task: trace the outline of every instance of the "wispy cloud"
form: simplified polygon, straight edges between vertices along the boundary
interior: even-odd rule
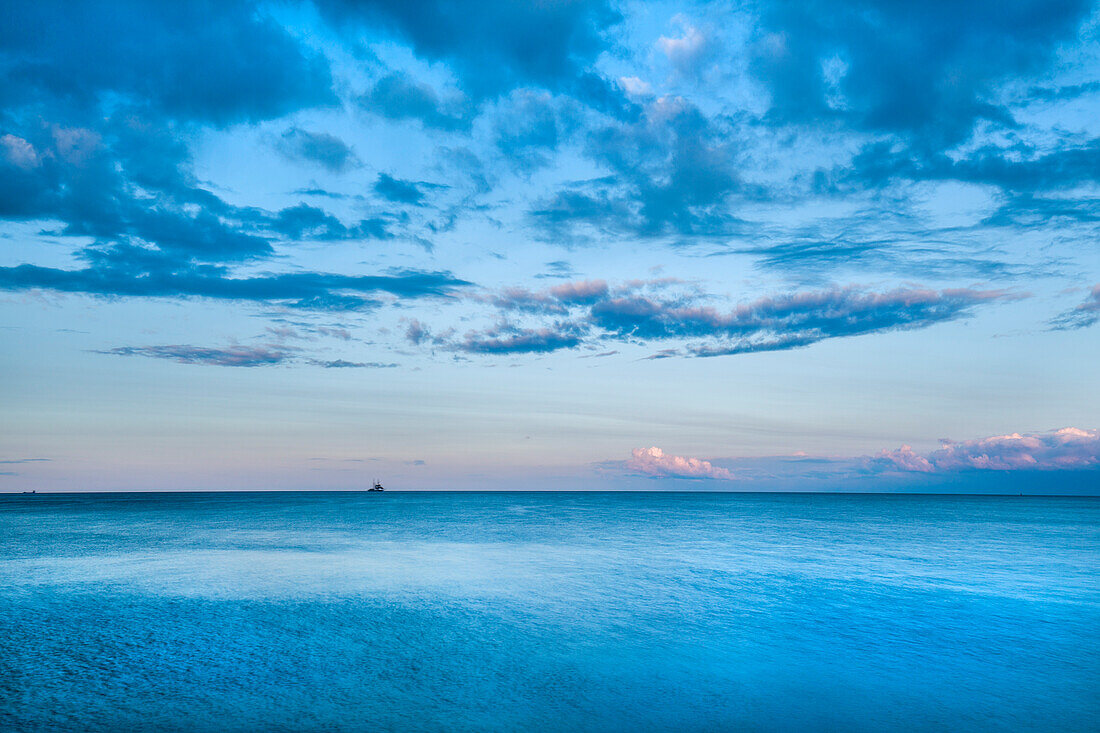
[[[332,368],[345,369],[343,368],[362,369],[396,368],[400,365],[396,363],[366,362],[354,362],[340,359],[327,361],[321,360],[308,360],[309,364],[331,369]]]
[[[94,259],[90,267],[73,270],[26,265],[0,268],[0,290],[16,291],[38,289],[60,292],[122,297],[199,297],[219,300],[282,304],[290,307],[318,310],[350,310],[376,307],[380,301],[365,294],[387,294],[405,298],[446,296],[472,284],[449,273],[405,270],[385,275],[350,275],[316,272],[304,272],[235,277],[223,268],[176,263],[155,253],[145,252],[108,253],[87,253]]]
[[[277,344],[233,345],[222,347],[206,347],[182,345],[126,346],[97,351],[102,354],[122,356],[139,356],[173,361],[193,365],[231,367],[245,367],[282,366],[298,364],[333,369],[383,369],[400,367],[397,363],[351,361],[343,359],[328,360],[305,357],[299,349]]]
[[[1086,327],[1096,324],[1100,319],[1100,283],[1092,288],[1088,297],[1080,304],[1073,309],[1059,315],[1051,323],[1053,330],[1072,330]]]
[[[546,353],[575,347],[581,343],[582,337],[577,328],[570,324],[560,323],[553,326],[534,329],[519,328],[505,322],[485,331],[470,331],[456,347],[468,353],[485,354],[513,354]]]
[[[240,346],[232,346],[217,348],[186,345],[161,345],[139,347],[131,346],[111,348],[98,353],[125,356],[141,356],[174,361],[185,364],[237,367],[248,367],[271,366],[285,363],[294,357],[291,351],[270,347]]]
[[[968,316],[981,304],[1024,297],[1004,290],[902,288],[878,293],[852,286],[764,297],[723,311],[707,303],[716,298],[690,289],[662,294],[663,287],[677,283],[639,281],[612,288],[603,280],[569,282],[541,292],[512,287],[490,296],[475,296],[479,300],[490,303],[506,314],[517,314],[537,319],[554,316],[552,323],[517,324],[506,318],[486,330],[472,330],[451,347],[475,353],[544,353],[585,344],[598,347],[611,340],[645,344],[658,341],[663,347],[653,358],[676,356],[707,357],[792,349],[826,340],[899,330],[918,329]],[[427,332],[418,322],[413,337]]]

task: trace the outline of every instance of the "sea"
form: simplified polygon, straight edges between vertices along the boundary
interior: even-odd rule
[[[16,731],[1098,731],[1100,722],[1100,498],[708,493],[224,493],[45,494],[0,496],[0,730]]]

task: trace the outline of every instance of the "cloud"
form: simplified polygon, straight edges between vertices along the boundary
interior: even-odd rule
[[[894,451],[884,451],[865,460],[870,470],[930,473],[941,473],[965,471],[1072,470],[1092,469],[1100,467],[1100,431],[1068,427],[1046,433],[1030,434],[1015,433],[962,442],[943,440],[941,448],[924,455],[915,453],[907,444]]]
[[[649,83],[636,76],[630,76],[628,77],[620,77],[618,81],[620,85],[627,94],[633,97],[646,97],[652,94],[652,88]]]
[[[968,315],[977,304],[1015,297],[1003,291],[899,289],[882,293],[870,293],[851,286],[830,290],[802,292],[761,298],[724,313],[712,307],[635,295],[610,298],[592,306],[590,318],[592,324],[615,336],[645,340],[675,338],[717,338],[718,343],[693,347],[695,355],[708,356],[793,348],[828,339],[894,330],[920,328]]]
[[[1057,147],[1024,142],[1023,136],[1013,136],[1010,144],[995,144],[986,137],[981,145],[968,146],[961,150],[917,150],[888,141],[878,140],[864,144],[849,162],[824,175],[839,191],[850,192],[882,188],[896,181],[956,181],[997,187],[1005,191],[1001,211],[985,222],[992,225],[1004,225],[1012,222],[1016,209],[1022,209],[1020,222],[1036,208],[1044,207],[1046,215],[1063,213],[1089,202],[1087,197],[1080,200],[1035,196],[1040,192],[1063,191],[1097,180],[1097,167],[1100,163],[1100,138],[1083,139],[1054,131],[1060,138]]]
[[[415,345],[419,345],[427,340],[431,339],[431,334],[429,329],[418,320],[414,318],[409,320],[409,324],[405,334],[406,340]]]
[[[104,3],[93,0],[41,0],[33,3],[6,3],[0,34],[0,48],[4,48],[6,79],[1,98],[6,109],[42,100],[45,95],[86,107],[111,100],[137,99],[159,116],[223,125],[276,118],[303,108],[335,103],[330,72],[323,56],[307,50],[267,15],[246,2],[154,3],[126,0]]]
[[[177,256],[213,261],[238,261],[270,256],[274,251],[264,231],[267,222],[262,211],[232,206],[209,192],[197,187],[188,170],[190,161],[187,151],[169,133],[136,117],[117,117],[104,120],[100,131],[56,125],[44,131],[38,123],[27,122],[22,129],[42,161],[33,169],[0,160],[0,218],[25,221],[54,219],[63,223],[62,234],[93,238],[99,242],[150,244]]]
[[[884,239],[880,230],[879,235],[869,234],[866,240],[835,238],[829,239],[823,234],[804,234],[780,243],[737,249],[731,251],[755,256],[757,267],[813,280],[820,279],[825,273],[858,268],[867,268],[895,274],[911,274],[926,277],[1000,279],[1009,279],[1035,272],[1034,268],[969,254],[965,243],[956,238],[949,243],[922,241],[916,233],[911,237],[904,237],[905,232],[895,232]],[[865,223],[849,219],[844,222],[847,229],[852,230]]]
[[[396,203],[422,205],[424,195],[416,182],[398,179],[382,172],[374,185],[374,191],[387,200]]]
[[[1100,319],[1100,284],[1096,284],[1092,289],[1088,297],[1079,305],[1053,319],[1052,328],[1056,330],[1072,330],[1086,327],[1096,324]]]
[[[0,460],[0,464],[21,464],[39,462],[49,462],[53,459],[43,458],[21,458],[19,459],[12,459]]]
[[[536,279],[546,279],[569,278],[575,277],[576,273],[572,266],[569,262],[562,260],[556,260],[545,263],[546,271],[532,276]]]
[[[380,302],[365,295],[385,293],[401,298],[445,297],[471,284],[446,272],[399,270],[387,275],[361,276],[314,272],[299,272],[234,278],[223,268],[190,264],[180,265],[155,252],[128,252],[116,259],[117,251],[86,253],[92,260],[91,266],[82,269],[70,270],[27,265],[0,268],[0,290],[21,291],[36,289],[60,292],[122,297],[200,297],[218,300],[281,304],[289,307],[317,310],[345,310],[373,308]]]
[[[307,363],[329,369],[334,368],[340,369],[349,368],[364,368],[368,369],[387,368],[395,368],[400,365],[393,363],[369,362],[353,362],[340,359],[328,361],[320,360],[311,360]]]
[[[584,304],[593,303],[606,297],[608,293],[608,286],[605,280],[587,280],[566,283],[549,288],[549,293],[559,301],[569,304]]]
[[[507,318],[486,329],[469,331],[460,342],[437,337],[432,343],[471,353],[544,353],[584,345],[605,349],[608,341],[680,343],[677,347],[665,347],[650,357],[654,359],[678,356],[709,357],[794,349],[831,339],[902,330],[918,329],[968,316],[983,303],[1017,299],[1023,296],[1000,290],[902,288],[876,293],[852,286],[763,297],[722,312],[707,302],[715,299],[670,280],[632,282],[612,288],[602,279],[567,283],[540,292],[511,287],[490,296],[472,295],[469,299],[492,304]],[[428,329],[418,322],[408,335],[411,341],[422,340]],[[551,317],[556,319],[549,323],[536,321]]]
[[[259,345],[234,345],[223,347],[205,347],[182,345],[126,346],[97,351],[94,353],[122,356],[137,356],[174,361],[191,365],[234,367],[254,367],[301,364],[331,369],[364,369],[397,368],[399,364],[376,362],[356,362],[342,359],[326,360],[301,357],[299,349],[279,344],[263,344]]]
[[[157,346],[136,347],[132,346],[118,347],[98,352],[99,353],[123,356],[138,356],[175,361],[184,364],[241,367],[271,366],[283,364],[294,358],[289,350],[271,347],[233,346],[218,348],[201,347],[186,345],[163,345]]]
[[[333,173],[340,173],[361,164],[359,160],[350,147],[337,137],[323,132],[312,132],[296,127],[291,127],[283,133],[276,147],[289,158],[311,162],[320,166]]]
[[[697,76],[701,71],[701,65],[714,55],[714,42],[710,37],[690,22],[686,16],[678,14],[671,20],[681,28],[682,35],[678,37],[660,36],[656,45],[665,56],[676,71],[685,76]]]
[[[907,445],[871,456],[810,456],[800,451],[792,454],[751,457],[722,457],[723,468],[714,466],[712,462],[665,454],[660,448],[634,449],[629,461],[607,462],[606,466],[654,477],[737,479],[739,489],[876,491],[905,490],[993,493],[1095,493],[1097,476],[1100,472],[1100,431],[1070,427],[1044,433],[1003,435],[968,441],[942,441],[941,449],[919,453]]]
[[[36,168],[41,162],[36,150],[27,140],[11,134],[5,134],[0,139],[0,148],[6,161],[19,168],[26,170]]]
[[[795,4],[771,3],[761,4],[752,63],[753,74],[765,84],[771,96],[771,116],[780,121],[809,124],[840,120],[857,129],[914,135],[913,143],[940,149],[965,138],[980,118],[1012,125],[1010,115],[989,100],[998,81],[1039,71],[1051,60],[1059,42],[1070,40],[1092,5],[1084,0],[1021,0],[1009,8],[982,0],[945,4],[849,0],[837,2],[819,0]],[[832,61],[835,71],[823,74],[823,66]]]
[[[736,477],[731,471],[713,466],[709,461],[666,454],[656,446],[644,449],[640,448],[632,449],[632,458],[626,462],[627,469],[655,477],[732,480]]]
[[[0,155],[0,219],[19,221],[61,221],[60,235],[94,239],[97,245],[77,253],[82,257],[108,257],[117,262],[131,254],[146,261],[154,252],[177,262],[234,263],[272,258],[279,240],[391,239],[387,219],[373,218],[346,225],[324,210],[304,204],[273,212],[254,207],[232,205],[196,184],[189,152],[171,128],[135,114],[121,114],[98,121],[98,131],[59,125],[45,127],[30,119],[23,127],[26,142],[33,147],[40,164],[29,168],[24,160]]]
[[[270,228],[290,240],[301,240],[306,239],[324,241],[330,241],[350,239],[392,239],[394,235],[388,229],[388,222],[380,218],[363,219],[353,226],[347,226],[334,216],[319,208],[301,202],[296,206],[285,208],[279,211],[270,221]]]
[[[543,291],[533,292],[526,288],[516,287],[506,288],[487,300],[503,311],[518,311],[543,314],[564,314],[571,306],[578,305],[591,304],[605,297],[608,292],[607,282],[601,280],[570,282],[555,286]]]
[[[556,150],[561,142],[579,126],[580,111],[575,103],[553,97],[547,92],[535,92],[531,90],[517,90],[496,110],[495,131],[495,144],[509,163],[521,170],[527,171],[546,165],[550,162],[549,154]]]
[[[581,335],[573,324],[559,323],[549,327],[527,329],[519,328],[507,323],[503,323],[482,332],[472,331],[467,333],[456,348],[469,353],[501,355],[512,354],[546,353],[575,347],[581,343]]]
[[[417,82],[403,72],[394,72],[380,79],[367,94],[360,98],[359,104],[366,111],[393,120],[417,119],[426,127],[446,131],[469,130],[472,113],[463,99],[441,100],[432,88]]]
[[[431,0],[414,4],[401,0],[373,0],[365,3],[348,0],[317,0],[319,11],[339,28],[347,28],[358,34],[364,29],[387,32],[409,43],[417,56],[428,61],[445,61],[457,77],[463,90],[476,99],[493,98],[518,86],[539,86],[555,91],[569,91],[598,103],[608,91],[587,73],[606,46],[603,33],[622,19],[607,0],[580,0],[546,3],[516,3],[509,0],[492,0],[464,5]]]
[[[609,175],[561,190],[536,204],[529,212],[536,225],[542,227],[552,239],[569,241],[577,226],[624,235],[650,237],[669,235],[713,237],[738,231],[741,221],[731,213],[730,198],[744,190],[735,162],[737,137],[723,118],[711,119],[692,103],[680,97],[660,97],[645,106],[644,113],[634,120],[614,123],[588,131],[584,152],[596,164],[609,171]]]

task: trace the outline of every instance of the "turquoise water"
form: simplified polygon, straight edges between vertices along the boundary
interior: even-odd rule
[[[468,730],[627,731],[648,730],[1100,730],[1100,500],[1081,498],[697,494],[386,494],[193,494],[0,496],[0,728],[7,730]]]

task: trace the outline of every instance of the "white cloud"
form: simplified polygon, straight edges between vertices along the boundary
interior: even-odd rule
[[[709,57],[713,49],[712,44],[706,35],[698,28],[690,23],[685,16],[678,14],[671,20],[682,28],[682,37],[673,37],[661,36],[656,43],[657,47],[662,51],[676,70],[685,75],[692,75],[698,73],[700,64]]]
[[[652,92],[651,85],[643,80],[636,76],[620,77],[619,84],[626,93],[632,96],[649,96]]]
[[[1043,434],[1025,434],[1015,433],[968,441],[941,441],[943,447],[924,456],[916,453],[907,444],[894,451],[883,451],[870,459],[870,465],[879,469],[929,473],[968,470],[994,470],[998,471],[1031,470],[1084,469],[1100,466],[1100,431],[1069,427]]]
[[[678,478],[715,479],[734,480],[734,474],[729,470],[713,466],[709,461],[666,454],[659,448],[655,446],[644,449],[633,449],[631,458],[626,464],[627,468],[652,476],[660,476]]]
[[[33,145],[24,139],[10,134],[5,134],[0,139],[0,146],[3,150],[4,157],[12,164],[24,169],[31,169],[37,167],[40,162],[39,157]]]

